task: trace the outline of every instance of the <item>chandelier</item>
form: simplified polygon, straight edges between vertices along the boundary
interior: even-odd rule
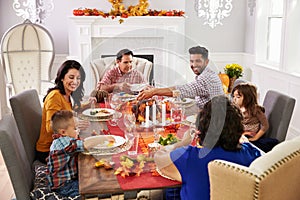
[[[54,5],[53,0],[14,0],[13,3],[13,8],[16,13],[16,15],[21,17],[24,19],[28,19],[33,22],[39,23],[43,23],[46,18],[50,15],[54,8]]]
[[[218,25],[222,25],[222,24],[221,20],[225,18],[226,17],[230,16],[230,13],[233,7],[232,4],[232,0],[195,0],[195,7],[198,17],[203,17],[205,21],[203,25],[208,25],[212,28],[215,28],[217,24]]]
[[[250,16],[253,16],[255,5],[256,7],[256,0],[248,0],[248,6],[250,14]]]

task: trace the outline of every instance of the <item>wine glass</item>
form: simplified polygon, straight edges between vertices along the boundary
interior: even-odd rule
[[[112,109],[116,110],[118,106],[120,103],[119,96],[117,94],[113,94],[108,98],[110,98],[109,101],[110,105]]]
[[[119,104],[120,106],[120,100],[118,95],[117,94],[113,94],[108,97],[109,99],[109,103],[112,109],[116,110],[115,111],[112,117],[112,121],[111,119],[110,123],[112,126],[116,126],[117,124],[117,118],[118,114],[119,114],[117,110],[118,106]]]
[[[123,118],[123,122],[129,132],[133,131],[135,128],[136,118],[134,114],[132,113],[125,113]]]

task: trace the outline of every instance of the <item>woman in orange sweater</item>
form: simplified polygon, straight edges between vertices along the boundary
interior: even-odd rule
[[[61,66],[58,70],[56,79],[55,80],[55,86],[49,89],[46,95],[43,100],[44,103],[42,113],[42,121],[39,139],[36,144],[36,159],[46,164],[46,158],[48,157],[51,144],[53,140],[52,136],[53,132],[50,126],[51,118],[54,113],[60,110],[74,110],[74,108],[80,108],[81,104],[80,102],[84,94],[83,82],[85,81],[86,75],[83,68],[79,62],[72,60],[66,60]],[[88,126],[87,122],[85,123],[80,123],[82,126],[78,128],[84,129]]]

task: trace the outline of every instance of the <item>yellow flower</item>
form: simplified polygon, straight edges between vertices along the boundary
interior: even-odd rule
[[[241,77],[243,76],[242,72],[243,74],[243,67],[238,64],[234,63],[230,64],[228,64],[224,67],[224,71],[229,77],[230,78],[236,77],[237,78]]]

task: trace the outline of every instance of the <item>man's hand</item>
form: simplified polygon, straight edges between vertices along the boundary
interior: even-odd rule
[[[137,100],[141,100],[151,98],[154,94],[154,88],[150,89],[141,91],[137,97]]]
[[[119,83],[117,86],[119,90],[124,92],[129,93],[131,92],[130,88],[131,88],[129,84],[125,82],[123,83]]]

